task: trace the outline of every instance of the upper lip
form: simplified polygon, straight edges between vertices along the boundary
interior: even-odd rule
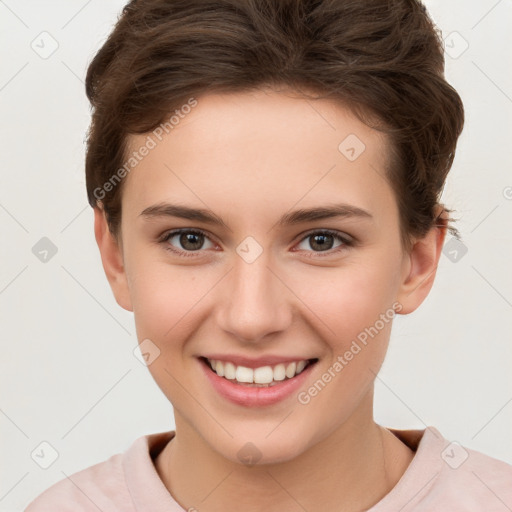
[[[241,366],[249,368],[256,368],[266,366],[274,366],[278,364],[287,364],[304,360],[317,359],[299,356],[296,357],[271,355],[254,358],[250,358],[245,356],[232,354],[209,354],[202,356],[210,360],[219,360],[225,362],[231,362],[237,366]]]

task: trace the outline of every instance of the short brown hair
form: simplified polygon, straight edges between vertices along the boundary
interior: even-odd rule
[[[92,106],[92,119],[87,141],[86,180],[89,204],[103,207],[112,235],[119,236],[122,184],[102,188],[123,165],[127,156],[127,135],[152,131],[188,99],[212,92],[239,92],[269,86],[315,91],[322,97],[336,100],[352,110],[366,123],[376,119],[375,127],[389,135],[390,151],[387,178],[395,194],[399,210],[401,241],[404,249],[410,249],[411,237],[423,237],[440,219],[435,213],[446,178],[453,162],[457,140],[465,123],[462,99],[444,77],[444,53],[441,35],[421,2],[410,0],[131,0],[124,8],[111,34],[89,65],[86,78],[86,92]],[[448,230],[459,239],[458,231],[447,223]]]

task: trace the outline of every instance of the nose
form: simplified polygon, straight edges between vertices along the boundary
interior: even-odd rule
[[[290,301],[290,293],[283,282],[283,278],[271,266],[265,250],[254,262],[248,263],[236,254],[234,258],[233,267],[224,280],[223,293],[221,300],[217,305],[217,324],[223,330],[244,343],[257,343],[287,329],[292,321],[293,305]]]

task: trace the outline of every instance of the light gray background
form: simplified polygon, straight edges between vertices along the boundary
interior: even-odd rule
[[[20,510],[39,493],[62,478],[123,451],[139,436],[174,428],[171,406],[133,352],[137,344],[132,315],[117,306],[105,277],[93,233],[93,213],[86,201],[84,171],[84,139],[90,117],[83,82],[87,64],[105,39],[125,2],[118,0],[28,1],[0,0],[0,59],[1,157],[0,218],[2,239],[0,253],[0,320],[1,324],[0,397],[1,460],[0,511]],[[392,428],[421,428],[433,424],[449,439],[512,464],[512,298],[511,247],[512,187],[511,160],[512,76],[510,72],[512,0],[455,1],[431,0],[425,2],[446,39],[446,74],[465,102],[466,124],[443,196],[444,203],[455,210],[467,253],[442,254],[435,285],[428,299],[415,313],[395,319],[389,353],[376,382],[376,421]],[[31,250],[42,237],[48,237],[59,251],[42,263]],[[58,459],[46,470],[34,461],[52,455],[44,440],[58,452]],[[52,38],[59,44],[55,52],[44,59],[37,53],[51,50]]]

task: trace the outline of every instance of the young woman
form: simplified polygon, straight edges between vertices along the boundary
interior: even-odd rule
[[[27,512],[50,510],[97,511],[342,511],[511,510],[512,506],[512,465],[447,441],[437,429],[399,430],[382,427],[373,420],[373,385],[385,356],[395,315],[412,313],[424,301],[432,286],[447,229],[457,236],[446,207],[438,202],[463,125],[463,105],[456,91],[445,81],[442,42],[423,5],[413,0],[139,0],[128,3],[111,35],[89,66],[86,87],[93,109],[86,161],[87,193],[95,214],[95,232],[105,272],[119,306],[133,312],[141,351],[153,378],[174,407],[176,430],[139,437],[127,451],[56,483],[29,505]]]

